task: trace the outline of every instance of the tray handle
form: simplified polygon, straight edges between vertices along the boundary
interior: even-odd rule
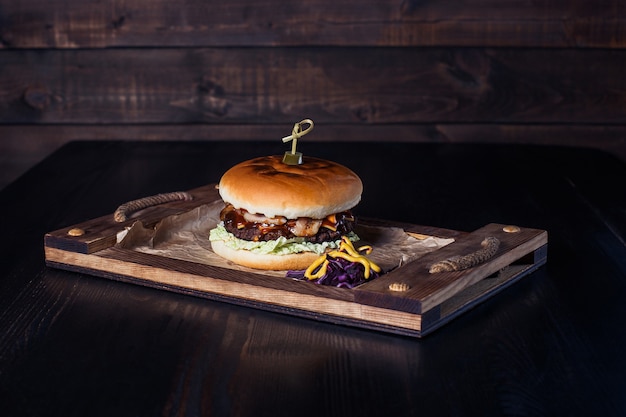
[[[451,257],[437,262],[432,265],[429,270],[430,273],[434,273],[455,271],[459,271],[470,268],[486,261],[493,257],[498,250],[500,243],[499,239],[491,236],[484,239],[481,243],[481,248],[475,251],[465,255]]]
[[[169,193],[163,193],[134,200],[121,204],[114,213],[113,217],[116,222],[125,222],[131,214],[142,209],[158,205],[169,202],[178,201],[188,201],[193,199],[193,196],[187,192],[171,192]]]

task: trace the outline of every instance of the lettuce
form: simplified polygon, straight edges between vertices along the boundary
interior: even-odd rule
[[[209,241],[215,241],[217,240],[224,241],[225,245],[233,249],[240,250],[248,250],[254,253],[283,255],[288,254],[304,252],[314,252],[321,255],[328,249],[335,249],[339,247],[341,240],[331,242],[315,243],[307,242],[301,237],[287,238],[283,237],[270,241],[260,241],[256,242],[243,240],[236,237],[225,229],[222,222],[217,227],[211,230],[209,236]],[[355,233],[351,232],[348,236],[350,240],[355,241],[359,239]]]

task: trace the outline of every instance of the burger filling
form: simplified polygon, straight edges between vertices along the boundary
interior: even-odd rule
[[[280,216],[269,218],[260,214],[254,214],[242,209],[237,209],[228,203],[219,215],[225,229],[239,239],[256,242],[276,240],[281,237],[288,239],[301,237],[304,242],[319,243],[340,240],[342,236],[350,233],[354,230],[355,219],[350,211],[332,214],[323,219],[314,219],[302,217],[297,219],[290,219]]]

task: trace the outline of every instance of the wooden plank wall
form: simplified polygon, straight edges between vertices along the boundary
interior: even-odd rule
[[[312,0],[301,2],[239,0],[220,2],[213,0],[0,0],[0,188],[67,141],[104,139],[141,140],[276,140],[289,132],[294,122],[311,117],[316,123],[316,140],[531,143],[582,146],[607,150],[626,160],[626,2],[619,0],[364,0],[360,1]]]

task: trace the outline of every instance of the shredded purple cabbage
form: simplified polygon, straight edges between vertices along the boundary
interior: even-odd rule
[[[329,261],[326,274],[319,278],[309,281],[318,284],[332,286],[343,288],[353,288],[367,281],[374,279],[380,275],[373,270],[370,270],[370,277],[366,280],[364,276],[364,266],[360,263],[356,262],[352,262],[342,258],[335,258],[328,256]],[[287,277],[301,280],[309,280],[304,276],[305,270],[289,270],[286,275]]]

